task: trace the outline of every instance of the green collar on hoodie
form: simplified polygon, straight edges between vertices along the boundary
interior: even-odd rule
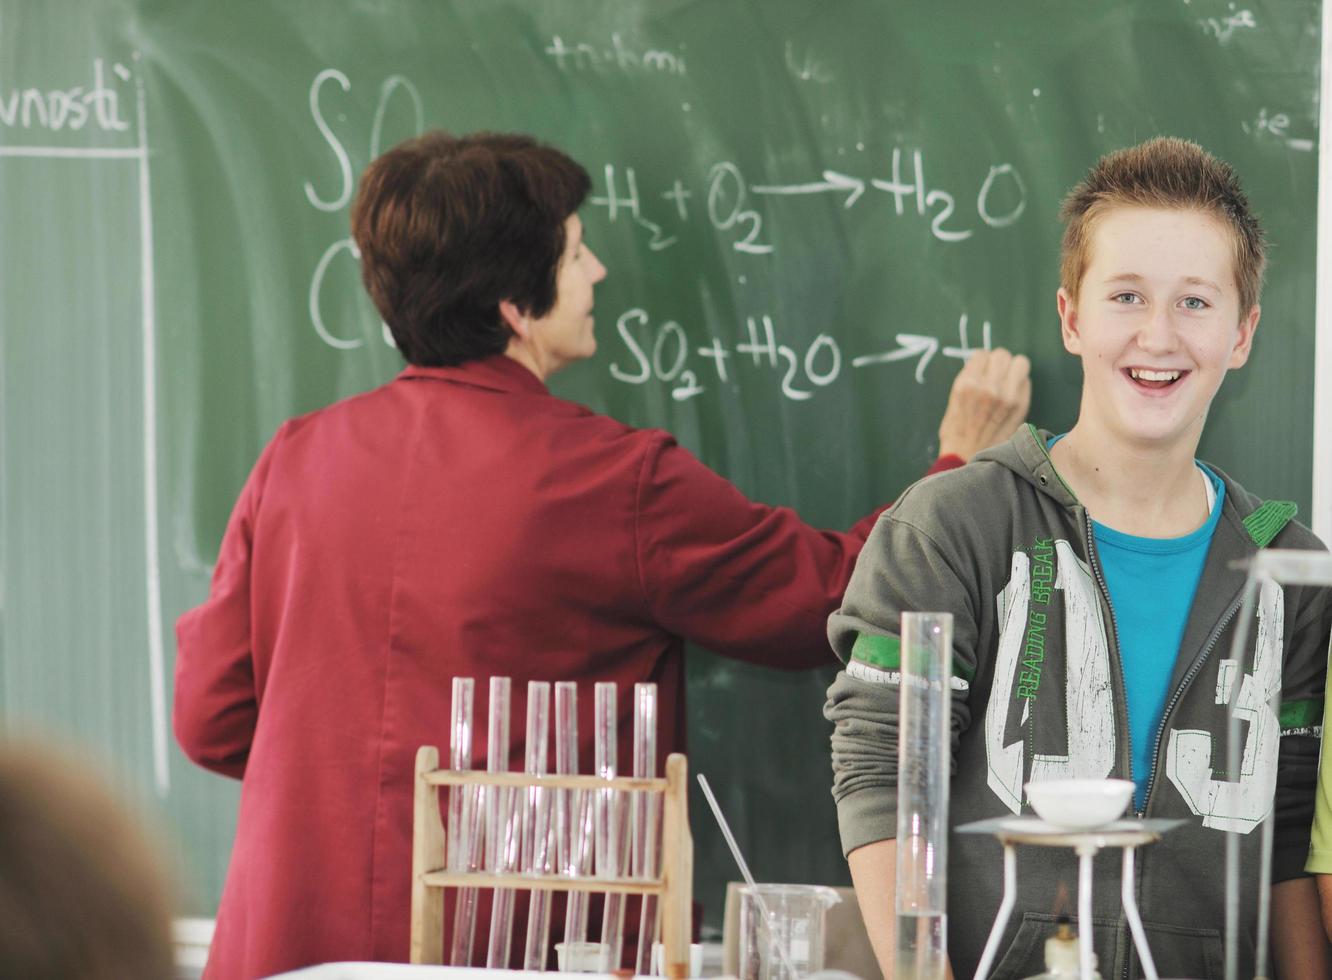
[[[1242,521],[1251,539],[1258,548],[1265,548],[1295,516],[1299,510],[1294,502],[1272,500],[1263,503]]]

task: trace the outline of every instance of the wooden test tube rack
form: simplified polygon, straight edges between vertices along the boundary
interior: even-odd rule
[[[444,947],[444,888],[464,887],[658,895],[665,976],[671,980],[682,980],[688,976],[692,909],[692,838],[689,830],[687,804],[687,758],[676,752],[667,758],[665,778],[601,777],[590,775],[556,775],[536,776],[513,772],[459,771],[439,768],[439,752],[435,746],[421,746],[416,755],[413,834],[410,960],[418,964],[443,964]],[[438,794],[443,786],[497,786],[523,789],[538,786],[551,789],[646,791],[663,796],[661,875],[654,879],[633,878],[627,874],[611,878],[511,873],[498,874],[485,871],[451,872],[446,869],[447,840]]]

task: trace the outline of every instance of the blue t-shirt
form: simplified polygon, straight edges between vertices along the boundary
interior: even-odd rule
[[[1148,538],[1127,534],[1092,520],[1093,536],[1109,593],[1119,646],[1130,732],[1132,777],[1135,783],[1135,810],[1144,808],[1156,739],[1162,721],[1170,681],[1210,543],[1221,514],[1225,488],[1219,477],[1198,463],[1216,493],[1208,521],[1194,532],[1178,538]]]

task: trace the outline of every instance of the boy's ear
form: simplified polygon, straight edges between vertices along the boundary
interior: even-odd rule
[[[1240,321],[1236,343],[1232,349],[1229,365],[1231,369],[1238,368],[1244,365],[1247,361],[1251,351],[1254,336],[1261,312],[1260,306],[1255,304]]]
[[[1081,340],[1079,328],[1077,311],[1073,299],[1062,286],[1057,293],[1057,307],[1061,325],[1061,334],[1065,350],[1072,354],[1081,355]]]
[[[499,309],[501,318],[517,337],[527,341],[530,337],[530,320],[510,299],[500,300]]]

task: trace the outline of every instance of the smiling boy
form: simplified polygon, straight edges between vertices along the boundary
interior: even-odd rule
[[[1317,763],[1316,714],[1321,708],[1332,606],[1318,589],[1265,586],[1250,631],[1242,773],[1225,773],[1231,638],[1238,623],[1244,572],[1231,565],[1265,547],[1322,548],[1322,543],[1293,519],[1294,505],[1261,501],[1195,455],[1210,405],[1227,373],[1245,364],[1255,338],[1265,257],[1263,235],[1232,169],[1190,142],[1160,138],[1104,157],[1065,200],[1059,312],[1064,347],[1082,361],[1084,380],[1078,419],[1062,438],[1029,426],[964,469],[919,482],[880,520],[859,560],[841,608],[829,621],[830,640],[846,666],[829,691],[834,777],[842,840],[884,975],[892,975],[898,645],[902,610],[944,610],[954,614],[953,776],[951,825],[1030,811],[1022,787],[1032,779],[1123,777],[1136,782],[1135,813],[1186,822],[1137,858],[1138,902],[1160,976],[1220,977],[1224,920],[1224,830],[1239,830],[1243,871],[1257,875],[1261,820],[1275,814],[1273,944],[1280,976],[1328,976],[1313,886],[1304,873]],[[992,838],[953,834],[949,843],[949,951],[956,976],[973,975],[1001,898],[1000,850]],[[1018,899],[991,975],[1018,978],[1040,972],[1058,885],[1078,882],[1072,852],[1021,849]],[[1104,976],[1141,973],[1120,905],[1118,855],[1097,863],[1093,938]],[[1256,898],[1252,886],[1242,896],[1241,975],[1252,975]]]

